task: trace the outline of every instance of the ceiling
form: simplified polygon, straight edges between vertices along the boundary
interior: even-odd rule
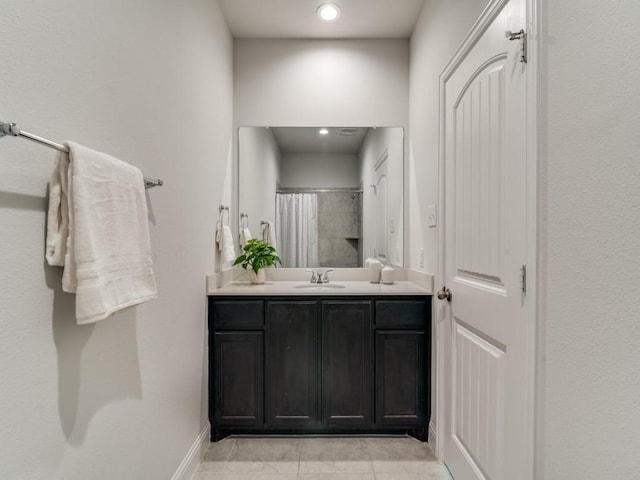
[[[270,127],[271,130],[282,154],[295,153],[338,153],[357,154],[370,128],[366,127],[357,128],[354,135],[345,136],[340,134],[341,128],[326,128],[330,131],[328,135],[319,135],[319,127]]]
[[[324,0],[220,0],[221,8],[234,38],[409,38],[425,0],[327,0],[340,5],[342,13],[339,19],[331,23],[321,22],[316,15],[316,9]]]

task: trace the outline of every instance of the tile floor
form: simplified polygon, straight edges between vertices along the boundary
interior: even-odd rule
[[[410,437],[370,437],[366,438],[324,437],[294,437],[246,438],[228,438],[212,444],[192,480],[452,480],[446,467],[436,459],[427,443],[422,443]]]

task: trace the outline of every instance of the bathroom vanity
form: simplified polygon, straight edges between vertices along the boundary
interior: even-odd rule
[[[239,284],[221,288],[209,293],[209,412],[213,441],[230,434],[305,433],[409,433],[425,442],[430,413],[431,297],[425,290],[404,281],[388,286],[372,285],[367,282],[347,282],[347,288],[298,288],[304,285],[286,285],[293,282],[275,282],[271,285],[250,287]]]

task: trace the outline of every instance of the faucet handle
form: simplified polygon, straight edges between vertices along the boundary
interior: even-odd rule
[[[328,273],[333,271],[333,269],[329,269],[322,272],[322,283],[329,283],[329,280]]]
[[[318,272],[312,269],[306,268],[305,270],[311,273],[311,278],[310,283],[317,283],[318,276]]]

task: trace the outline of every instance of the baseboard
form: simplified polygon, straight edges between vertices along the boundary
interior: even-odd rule
[[[195,472],[206,452],[209,446],[210,440],[210,426],[208,422],[194,442],[179,466],[174,474],[171,478],[171,480],[190,480]]]
[[[429,422],[428,435],[428,442],[432,450],[437,454],[437,443],[436,445],[437,439],[437,431],[436,427],[433,422]]]

